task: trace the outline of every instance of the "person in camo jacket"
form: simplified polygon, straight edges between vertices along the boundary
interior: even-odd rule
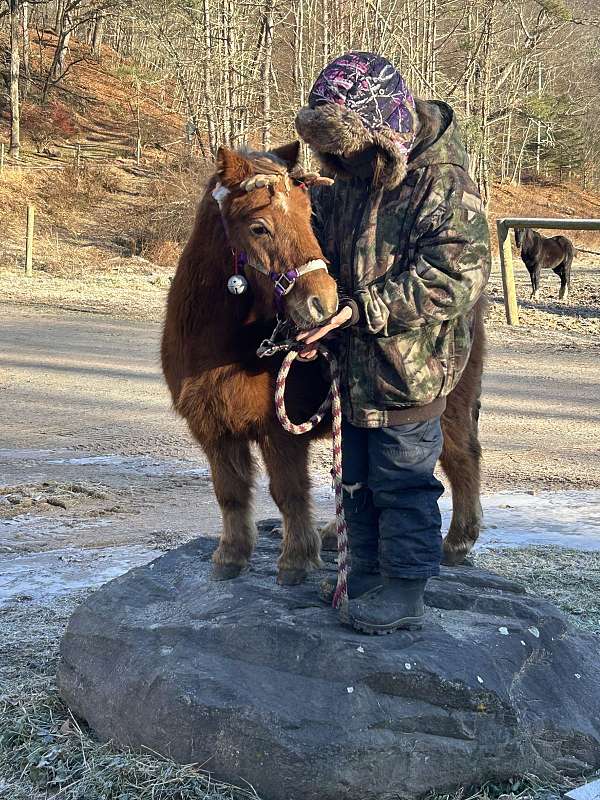
[[[348,583],[349,603],[343,615],[356,629],[368,633],[384,633],[421,626],[424,612],[423,601],[427,579],[438,574],[442,556],[441,518],[437,502],[444,489],[433,473],[443,445],[440,421],[448,394],[457,383],[470,353],[472,311],[488,280],[490,268],[488,225],[478,190],[468,174],[468,160],[453,110],[443,102],[414,99],[400,74],[388,60],[373,53],[351,52],[334,60],[321,73],[296,119],[297,132],[320,160],[324,173],[336,179],[333,185],[312,190],[315,231],[340,289],[340,309],[326,326],[299,334],[305,345],[303,358],[313,358],[315,341],[335,331],[340,365],[343,411],[342,447],[344,499],[352,567]],[[331,579],[320,586],[324,600],[332,597],[335,586]]]

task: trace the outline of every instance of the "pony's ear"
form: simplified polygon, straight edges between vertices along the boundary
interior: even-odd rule
[[[230,187],[238,185],[253,174],[252,166],[248,160],[238,153],[225,147],[219,147],[216,160],[217,174],[220,182],[223,186]]]
[[[300,142],[297,140],[290,143],[271,150],[270,152],[279,158],[286,164],[288,171],[291,171],[296,165],[298,161],[300,150]]]

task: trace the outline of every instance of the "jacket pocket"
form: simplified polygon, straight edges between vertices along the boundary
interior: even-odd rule
[[[370,370],[373,377],[374,403],[381,408],[390,408],[428,404],[438,397],[443,387],[445,372],[436,350],[435,344],[426,326],[417,330],[406,331],[401,334],[385,337],[371,337],[371,352],[372,360]]]

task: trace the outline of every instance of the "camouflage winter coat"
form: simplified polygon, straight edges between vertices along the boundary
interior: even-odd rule
[[[366,128],[357,137],[351,112],[327,106],[325,124],[328,151],[317,153],[336,180],[332,187],[319,187],[314,193],[315,229],[343,297],[348,297],[353,308],[352,324],[341,332],[339,344],[344,414],[351,423],[363,427],[381,427],[438,416],[445,408],[445,398],[458,381],[468,359],[471,343],[472,309],[488,281],[490,266],[488,226],[478,191],[468,173],[468,162],[452,110],[445,103],[417,101],[419,131],[406,164],[393,164],[394,153],[384,146],[380,182],[345,174],[349,155],[364,152],[370,156],[380,143],[366,138]],[[302,109],[297,118],[298,131],[318,152],[323,107],[314,110]],[[340,141],[338,156],[330,145],[337,135]]]

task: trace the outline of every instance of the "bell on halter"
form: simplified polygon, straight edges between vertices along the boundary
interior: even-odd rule
[[[229,292],[234,295],[241,295],[247,290],[248,284],[247,280],[244,276],[239,274],[235,274],[228,279],[227,286]]]

